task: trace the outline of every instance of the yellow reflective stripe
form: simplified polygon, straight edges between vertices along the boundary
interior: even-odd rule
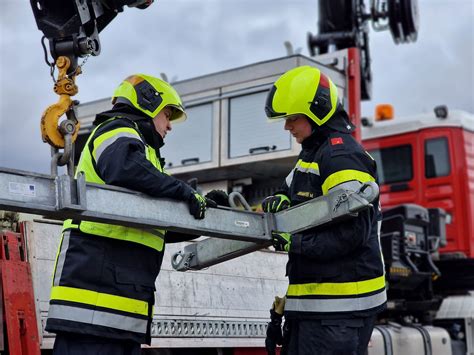
[[[85,304],[112,309],[126,312],[148,316],[148,304],[147,302],[130,298],[119,296],[82,289],[63,286],[53,286],[51,290],[51,300],[60,300]]]
[[[56,254],[55,262],[54,264],[52,276],[52,284],[54,284],[54,280],[56,276],[57,263],[58,263],[59,256],[62,246],[62,244],[64,240],[64,227],[63,230],[61,234],[61,238]]]
[[[94,145],[93,143],[94,148],[92,152],[92,154],[93,158],[97,160],[96,157],[97,151],[103,143],[117,135],[121,133],[126,135],[124,136],[127,136],[132,135],[137,137],[141,142],[141,139],[139,133],[135,130],[131,128],[125,127],[120,127],[102,134],[94,140]]]
[[[359,295],[372,292],[383,289],[385,286],[385,275],[372,279],[357,282],[335,283],[319,283],[297,284],[293,284],[289,285],[287,293],[288,296],[299,296],[322,295],[332,296],[355,295]]]
[[[318,163],[314,162],[305,162],[301,159],[297,161],[296,167],[298,167],[299,166],[305,169],[311,169],[318,170],[319,172],[319,167]]]
[[[368,173],[357,170],[346,169],[348,170],[342,170],[332,174],[328,177],[326,179],[322,185],[322,190],[324,195],[327,194],[330,189],[342,183],[355,180],[359,181],[363,183],[370,181],[375,181],[375,178]]]
[[[79,225],[72,222],[72,219],[67,219],[69,220],[65,220],[63,224],[63,230],[62,228],[63,233],[66,229],[70,229],[73,228],[78,229],[79,227]]]
[[[161,166],[160,162],[157,157],[156,152],[153,148],[147,145],[146,148],[146,156],[147,160],[151,162],[155,168],[157,168],[160,172],[164,172],[162,167]]]
[[[82,221],[79,227],[80,231],[86,233],[119,240],[141,244],[154,249],[160,252],[163,250],[165,232],[162,230],[154,229],[139,229],[115,225],[86,221]]]
[[[109,238],[122,240],[124,241],[137,243],[154,249],[160,252],[163,250],[165,231],[157,229],[139,229],[128,227],[106,224],[96,222],[82,221],[80,225],[75,224],[74,225],[70,219],[64,222],[63,227],[63,232],[68,229],[74,228],[86,233]]]

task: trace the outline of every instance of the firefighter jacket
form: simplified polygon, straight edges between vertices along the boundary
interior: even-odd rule
[[[129,340],[149,344],[151,340],[150,331],[153,312],[155,281],[161,266],[165,244],[165,231],[154,229],[139,229],[94,222],[68,220],[64,223],[62,237],[56,261],[46,330],[50,332],[62,332],[79,333],[111,338]],[[91,134],[82,152],[77,171],[84,173],[87,182],[120,186],[143,192],[154,197],[167,197],[180,200],[187,200],[193,191],[188,185],[166,174],[159,153],[159,147],[163,145],[161,138],[155,131],[150,119],[144,120],[143,116],[112,110],[97,117],[102,122]]]
[[[384,267],[379,238],[381,215],[378,199],[373,202],[374,207],[348,220],[320,229],[315,229],[292,235],[287,270],[289,281],[285,311],[285,318],[346,318],[354,316],[368,316],[379,312],[385,307],[386,299]],[[357,190],[363,182],[377,181],[376,166],[375,162],[350,134],[319,127],[315,129],[314,133],[302,143],[302,150],[295,166],[286,179],[281,192],[289,197],[293,206],[328,193],[334,189],[341,189]]]

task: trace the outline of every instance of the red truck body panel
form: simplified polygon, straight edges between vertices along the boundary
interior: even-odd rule
[[[438,207],[444,209],[447,214],[447,245],[440,249],[440,253],[462,253],[469,257],[474,259],[474,132],[461,126],[433,125],[392,135],[383,135],[379,137],[370,137],[362,141],[368,152],[403,146],[411,146],[411,179],[395,184],[381,184],[381,203],[383,209],[406,203],[418,204],[428,208]],[[449,161],[445,172],[439,176],[427,176],[428,167],[427,142],[441,142],[447,146],[446,154]],[[409,169],[409,166],[400,166],[400,169]]]

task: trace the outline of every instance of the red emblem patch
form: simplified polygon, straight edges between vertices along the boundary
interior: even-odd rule
[[[335,138],[331,138],[331,145],[336,145],[343,144],[343,140],[342,137],[337,137]]]

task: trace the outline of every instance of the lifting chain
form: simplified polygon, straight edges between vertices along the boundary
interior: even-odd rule
[[[71,64],[70,59],[64,56],[59,56],[56,62],[56,66],[59,72],[57,81],[55,79],[54,91],[59,97],[58,102],[49,106],[44,112],[41,119],[41,131],[43,141],[49,143],[52,147],[52,154],[51,171],[53,175],[57,175],[57,167],[68,164],[68,172],[71,176],[73,172],[73,146],[78,134],[80,125],[75,116],[73,108],[74,104],[70,97],[78,93],[78,88],[75,82],[75,77],[81,73],[81,69],[80,65],[72,75],[68,76],[67,72]],[[59,118],[65,114],[66,119],[59,123]],[[64,149],[61,154],[58,149]]]

